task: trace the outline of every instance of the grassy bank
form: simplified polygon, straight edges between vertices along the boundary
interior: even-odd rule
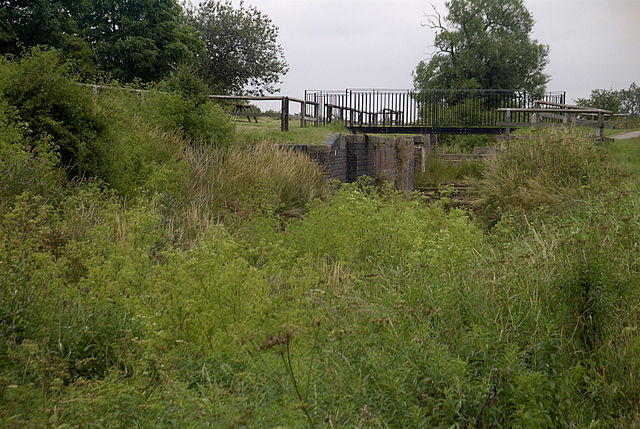
[[[257,123],[244,120],[236,120],[235,122],[237,129],[237,138],[242,141],[247,142],[271,142],[281,144],[308,144],[313,145],[323,143],[331,134],[338,133],[348,134],[349,130],[342,124],[338,123],[316,126],[310,121],[305,128],[300,127],[299,121],[294,119],[290,119],[290,128],[288,132],[280,132],[281,122],[279,119],[267,118],[259,118]]]

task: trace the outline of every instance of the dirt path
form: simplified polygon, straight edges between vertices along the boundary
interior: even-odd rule
[[[627,139],[640,138],[640,131],[631,131],[633,132],[629,132],[613,136],[612,137],[613,139],[620,140]]]

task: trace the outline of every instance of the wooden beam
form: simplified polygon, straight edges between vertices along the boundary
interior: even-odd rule
[[[597,132],[597,136],[601,138],[605,137],[604,136],[604,126],[605,128],[604,121],[604,113],[602,112],[600,112],[598,116]]]
[[[555,114],[551,113],[540,113],[540,117],[542,118],[551,119],[562,120],[566,119],[566,116],[562,115]]]
[[[590,109],[590,107],[586,106],[580,106],[568,104],[565,104],[553,102],[542,100],[536,100],[535,99],[534,104],[539,105],[547,105],[552,106],[561,107],[569,109]]]
[[[279,96],[246,96],[224,95],[209,95],[208,98],[222,100],[234,100],[257,101],[278,101],[283,99],[285,97]]]

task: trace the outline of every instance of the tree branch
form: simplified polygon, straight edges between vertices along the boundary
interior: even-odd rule
[[[448,30],[443,23],[443,19],[441,14],[438,11],[434,4],[430,4],[435,14],[426,14],[424,15],[427,20],[427,23],[421,23],[421,26],[428,27],[428,28],[443,31],[448,31]]]

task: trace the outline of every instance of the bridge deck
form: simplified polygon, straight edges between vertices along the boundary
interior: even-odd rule
[[[352,132],[366,134],[503,134],[507,131],[507,127],[501,127],[497,126],[491,127],[472,127],[468,126],[446,127],[420,126],[398,126],[368,125],[364,126],[358,125],[351,125],[347,124],[347,128]]]

